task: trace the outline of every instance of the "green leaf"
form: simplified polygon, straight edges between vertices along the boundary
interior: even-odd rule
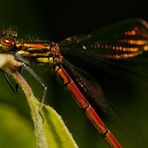
[[[37,138],[37,147],[40,148],[49,148],[47,147],[56,148],[74,148],[78,147],[74,141],[71,135],[68,130],[64,124],[63,120],[61,118],[53,108],[49,106],[45,105],[42,106],[42,110],[41,107],[40,109],[41,105],[34,97],[32,101],[32,98],[31,105],[32,117],[34,122],[36,138]]]
[[[25,94],[31,110],[32,120],[33,118],[35,132],[37,148],[76,148],[78,147],[74,141],[72,136],[69,132],[60,116],[58,115],[54,109],[49,106],[39,103],[35,97],[30,87],[21,75],[15,70],[14,65],[16,66],[20,66],[20,63],[16,62],[14,58],[10,57],[6,59],[3,54],[2,58],[4,59],[3,65],[1,66],[3,69],[5,71],[13,77],[21,87]]]
[[[17,75],[17,80],[21,79],[19,80],[22,80],[17,82],[21,85],[21,86],[27,98],[31,111],[32,118],[34,123],[35,133],[36,137],[37,145],[38,148],[76,148],[78,147],[73,139],[72,135],[69,132],[63,121],[60,116],[61,115],[58,115],[54,109],[47,105],[42,104],[39,102],[37,100],[34,96],[31,90],[31,89],[26,82],[27,81],[24,81],[20,75]]]
[[[21,148],[35,148],[35,138],[33,134],[33,131],[31,125],[24,117],[19,115],[18,113],[14,108],[9,106],[9,105],[0,104],[0,147],[3,148],[20,148],[21,145]]]

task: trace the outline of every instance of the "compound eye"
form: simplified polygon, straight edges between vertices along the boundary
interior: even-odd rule
[[[15,43],[14,39],[5,37],[4,36],[1,40],[1,42],[2,50],[8,52],[6,51],[10,51],[15,45]]]
[[[17,32],[13,32],[12,36],[13,38],[17,38]]]
[[[6,37],[16,39],[17,37],[17,32],[10,29],[8,29],[2,32],[2,37]]]
[[[17,38],[17,32],[14,31],[13,30],[9,36],[10,36],[11,39],[11,37],[15,39]]]

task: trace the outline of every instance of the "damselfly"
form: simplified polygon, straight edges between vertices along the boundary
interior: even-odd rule
[[[95,88],[96,84],[91,77],[87,77],[83,76],[82,72],[74,66],[82,62],[86,64],[88,63],[94,65],[98,67],[102,64],[117,66],[120,64],[120,68],[124,71],[126,62],[133,59],[138,56],[144,54],[148,49],[148,25],[146,21],[139,19],[132,19],[115,24],[95,31],[90,34],[86,35],[73,36],[66,39],[60,42],[56,43],[50,41],[38,40],[25,40],[17,38],[17,33],[11,29],[7,29],[2,32],[2,36],[1,40],[0,49],[1,53],[5,52],[14,55],[18,60],[22,62],[26,70],[28,70],[42,85],[45,89],[42,101],[43,103],[46,95],[47,89],[45,85],[41,79],[37,76],[29,66],[28,63],[33,62],[39,63],[45,65],[50,69],[52,68],[63,83],[69,92],[73,95],[75,100],[80,106],[84,111],[90,120],[94,125],[99,132],[104,138],[110,147],[117,148],[122,147],[111,132],[105,125],[89,103],[86,99],[88,96],[93,99],[97,100],[99,107],[105,112],[110,108],[106,103],[106,101],[100,92],[96,92]],[[70,64],[71,58],[77,59]],[[117,75],[121,75],[117,71]]]

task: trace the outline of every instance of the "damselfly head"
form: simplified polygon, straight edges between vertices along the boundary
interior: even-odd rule
[[[15,31],[11,28],[8,28],[1,33],[1,38],[0,43],[2,48],[3,49],[1,50],[6,52],[11,50],[15,45],[16,40],[17,36],[17,32]]]
[[[13,38],[14,39],[18,38],[17,37],[17,32],[13,29],[11,28],[12,27],[8,28],[2,32],[2,37],[12,38],[11,39]]]

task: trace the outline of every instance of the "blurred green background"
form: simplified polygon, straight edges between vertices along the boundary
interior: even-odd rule
[[[125,19],[139,17],[148,20],[147,5],[141,1],[137,2],[131,1],[104,1],[91,0],[85,1],[78,0],[68,1],[64,0],[60,1],[54,0],[44,0],[40,1],[30,0],[14,0],[12,1],[9,0],[5,1],[1,1],[0,8],[0,23],[5,27],[12,26],[16,26],[19,35],[39,37],[45,39],[49,39],[53,41],[59,41],[71,35],[78,34],[88,33],[100,27]],[[101,81],[105,95],[116,109],[121,116],[120,123],[123,125],[121,129],[115,122],[115,124],[107,118],[103,116],[104,121],[115,134],[124,147],[130,148],[135,147],[140,143],[142,148],[146,146],[148,134],[148,120],[147,116],[148,110],[148,86],[134,85],[119,79],[113,79],[109,77]],[[1,73],[0,76],[0,148],[4,147],[8,148],[12,147],[17,148],[21,147],[28,148],[35,148],[35,142],[33,130],[33,124],[30,115],[28,105],[22,91],[19,89],[18,93],[16,94],[12,92]],[[101,137],[94,128],[81,110],[73,100],[73,98],[67,92],[58,82],[56,76],[44,67],[33,64],[32,66],[39,76],[42,77],[48,86],[48,95],[46,99],[46,103],[54,107],[58,113],[62,116],[66,124],[80,148],[98,148],[96,147],[106,148],[107,146]],[[33,88],[35,95],[41,97],[43,89],[28,73],[24,72],[24,76]],[[148,83],[146,80],[144,85]],[[136,146],[133,144],[137,142]]]

